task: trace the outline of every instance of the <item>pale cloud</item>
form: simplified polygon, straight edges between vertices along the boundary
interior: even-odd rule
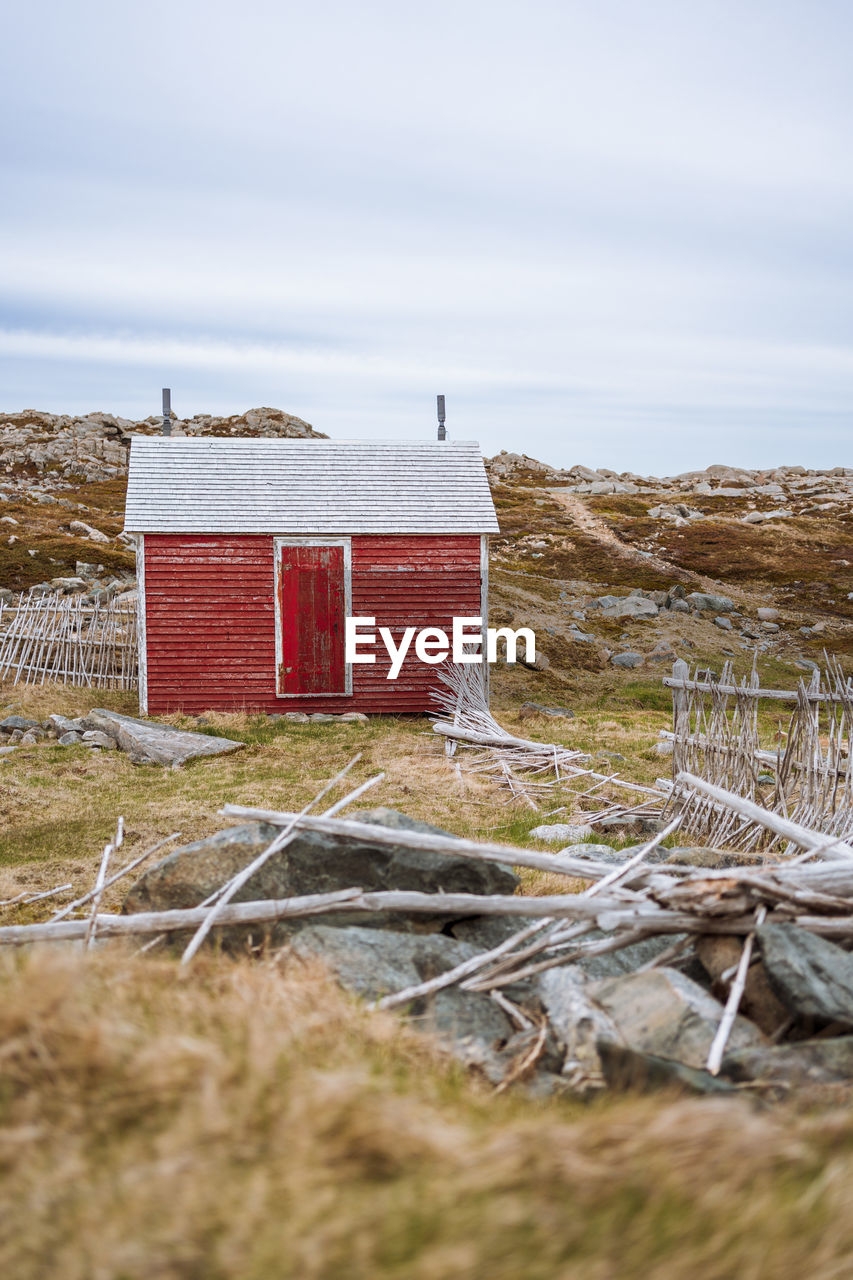
[[[187,413],[275,402],[337,435],[424,434],[434,393],[445,391],[460,435],[479,437],[487,450],[523,447],[555,461],[669,470],[721,459],[753,465],[783,461],[844,462],[853,395],[850,121],[853,98],[845,59],[853,22],[846,6],[827,0],[820,17],[794,0],[599,3],[440,0],[423,10],[379,0],[319,0],[310,7],[251,0],[237,12],[227,0],[157,0],[136,8],[82,0],[15,11],[0,106],[19,121],[4,150],[3,179],[15,196],[0,205],[0,405],[149,412],[167,376]]]

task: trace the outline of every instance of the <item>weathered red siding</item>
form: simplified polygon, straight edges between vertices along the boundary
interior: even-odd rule
[[[318,711],[417,712],[429,709],[429,693],[436,683],[436,668],[418,662],[412,648],[396,681],[386,680],[390,662],[377,634],[376,664],[353,665],[353,696],[276,697],[274,544],[272,535],[181,535],[149,534],[145,536],[145,578],[148,708],[152,714],[178,710],[195,713],[208,709],[250,709],[274,713],[289,710]],[[439,626],[450,632],[452,617],[480,615],[480,535],[392,536],[352,536],[352,611],[354,616],[375,616],[378,626],[389,626],[396,639],[406,626]]]

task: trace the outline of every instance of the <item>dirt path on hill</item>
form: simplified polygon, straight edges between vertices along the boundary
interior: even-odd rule
[[[646,569],[651,568],[667,575],[685,578],[707,592],[747,600],[747,594],[737,588],[678,565],[652,553],[644,553],[622,541],[603,519],[594,513],[581,498],[563,489],[548,488],[544,491],[557,500],[566,511],[571,521],[582,532],[592,538],[627,562]]]

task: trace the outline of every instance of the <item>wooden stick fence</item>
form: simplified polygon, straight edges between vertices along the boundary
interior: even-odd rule
[[[54,681],[65,684],[114,689],[137,688],[138,650],[136,609],[133,603],[111,601],[89,604],[80,596],[43,596],[22,594],[13,602],[0,602],[0,679],[30,685]]]
[[[674,779],[685,770],[772,813],[839,838],[853,835],[853,772],[849,767],[853,712],[853,684],[836,660],[826,655],[826,672],[816,671],[795,690],[761,689],[756,671],[737,684],[730,662],[725,664],[719,682],[691,678],[686,661],[679,660],[665,683],[673,692],[673,768]],[[776,844],[781,837],[769,834],[751,818],[719,804],[712,795],[681,791],[675,786],[669,803],[682,811],[683,829],[714,844],[745,850]],[[761,742],[760,700],[781,704],[774,744]]]

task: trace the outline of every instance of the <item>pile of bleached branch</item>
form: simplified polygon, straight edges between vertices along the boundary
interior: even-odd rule
[[[392,910],[429,915],[516,915],[554,917],[563,931],[566,920],[613,935],[602,949],[615,950],[645,936],[676,933],[749,933],[757,908],[764,906],[775,920],[790,921],[829,938],[853,938],[853,847],[835,837],[829,837],[769,813],[686,773],[679,782],[761,823],[804,852],[804,856],[763,865],[714,871],[645,862],[649,854],[678,822],[677,818],[620,867],[571,854],[572,846],[556,855],[501,845],[410,831],[399,831],[336,817],[286,813],[229,805],[222,811],[229,816],[268,822],[292,832],[298,828],[389,847],[406,847],[436,854],[531,868],[597,882],[584,893],[531,897],[512,895],[437,894],[405,891],[362,892],[358,887],[300,898],[221,905],[215,914],[215,926],[264,922],[317,914],[345,901],[348,912],[374,913]],[[122,916],[99,914],[94,921],[99,937],[186,930],[209,916],[209,904],[197,908]],[[92,920],[66,920],[0,928],[0,943],[18,944],[41,939],[86,937]],[[62,915],[92,899],[94,892],[63,909]],[[571,950],[562,948],[560,964],[571,958]],[[554,935],[549,935],[548,947],[555,945]]]
[[[584,805],[583,821],[592,822],[614,814],[658,816],[668,793],[620,779],[618,773],[602,774],[588,767],[589,755],[561,744],[543,743],[510,735],[492,716],[479,668],[472,665],[446,664],[438,676],[443,686],[433,696],[439,714],[433,721],[433,731],[445,738],[447,754],[455,756],[458,748],[466,750],[465,772],[483,777],[509,790],[509,800],[521,799],[534,809],[539,807],[536,801],[545,798],[557,784],[582,783],[580,791],[572,787],[575,801]],[[610,787],[632,793],[639,798],[630,806],[608,799],[603,793]],[[457,769],[464,768],[456,756]]]
[[[523,978],[594,955],[613,952],[649,937],[672,936],[675,941],[651,963],[662,966],[704,934],[740,935],[745,939],[742,958],[707,1066],[717,1070],[742,992],[755,929],[765,921],[789,923],[834,941],[853,940],[853,845],[793,822],[689,774],[678,776],[680,790],[704,797],[726,811],[759,824],[795,849],[797,857],[714,872],[647,861],[657,845],[679,824],[680,816],[617,867],[565,850],[556,855],[426,833],[390,829],[338,817],[341,808],[379,779],[371,779],[320,816],[313,816],[309,810],[341,777],[341,773],[299,814],[227,806],[223,812],[235,818],[266,821],[279,829],[269,846],[207,902],[196,908],[119,916],[97,912],[102,891],[154,851],[150,850],[107,879],[108,858],[121,845],[122,823],[105,851],[94,890],[59,911],[49,923],[0,927],[0,944],[20,945],[42,940],[79,940],[89,946],[94,938],[194,931],[194,939],[183,955],[187,962],[209,929],[321,915],[344,905],[348,913],[364,913],[366,923],[375,912],[471,917],[494,915],[525,917],[524,927],[500,944],[421,984],[385,996],[380,1006],[391,1009],[450,985],[486,993],[523,1019],[524,1015],[502,991]],[[585,891],[539,897],[400,891],[365,892],[356,886],[328,893],[279,900],[233,903],[228,899],[267,858],[285,846],[301,828],[367,843],[536,869],[593,882]],[[89,908],[83,918],[69,919],[71,911]]]

